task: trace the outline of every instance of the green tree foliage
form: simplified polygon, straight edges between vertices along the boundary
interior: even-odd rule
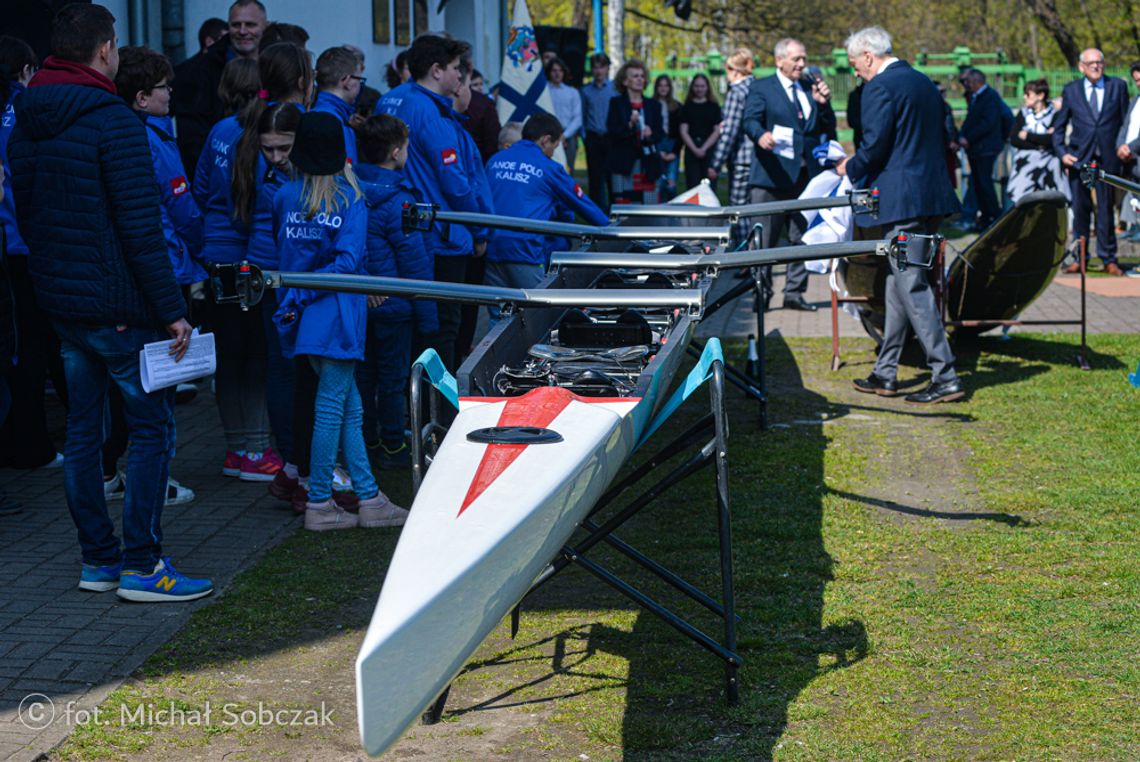
[[[771,65],[771,51],[778,38],[790,36],[802,39],[815,59],[829,58],[831,49],[840,46],[850,30],[869,24],[879,24],[893,33],[897,54],[910,59],[920,52],[945,53],[964,45],[977,52],[1005,51],[1010,62],[1054,68],[1075,65],[1075,56],[1086,47],[1101,47],[1111,67],[1125,66],[1140,56],[1140,0],[942,0],[938,2],[879,0],[851,3],[838,0],[797,0],[783,3],[772,0],[694,0],[692,18],[683,23],[664,7],[664,0],[626,0],[626,55],[641,57],[653,68],[667,67],[673,54],[682,57],[700,55],[715,46],[723,52],[743,44],[755,50],[762,65]],[[592,28],[591,0],[529,0],[535,23]]]

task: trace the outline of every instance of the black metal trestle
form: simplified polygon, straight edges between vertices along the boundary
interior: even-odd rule
[[[580,526],[586,536],[563,547],[558,557],[536,579],[528,595],[571,564],[576,564],[632,600],[722,660],[725,666],[725,694],[729,705],[738,704],[740,687],[738,673],[742,660],[737,651],[736,629],[739,619],[735,610],[727,452],[728,428],[724,396],[725,382],[731,372],[723,362],[715,361],[709,382],[711,411],[605,492]],[[719,601],[615,536],[614,531],[677,484],[711,465],[714,470],[721,581]],[[586,555],[601,541],[720,618],[723,624],[723,636],[718,640]],[[413,440],[413,482],[416,490],[422,482],[424,466],[437,435],[444,430],[437,422],[439,392],[430,390],[430,413],[433,420],[424,424],[421,387],[424,371],[417,365],[412,372],[411,401]],[[597,515],[659,467],[686,453],[686,459],[603,522]],[[434,724],[442,718],[450,685],[422,715],[423,724]],[[517,605],[511,615],[512,638],[517,632],[521,609]],[[759,391],[746,380],[733,383],[744,383]]]

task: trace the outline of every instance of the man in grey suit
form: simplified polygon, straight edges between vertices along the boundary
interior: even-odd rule
[[[945,169],[942,98],[932,80],[893,56],[889,33],[878,27],[869,27],[852,34],[846,42],[847,54],[857,76],[864,81],[861,108],[864,139],[854,156],[842,160],[835,169],[841,175],[848,175],[855,186],[877,187],[881,193],[878,222],[891,238],[903,232],[935,233],[943,217],[961,210]],[[925,352],[932,371],[931,382],[925,390],[906,396],[908,402],[923,404],[953,401],[964,396],[964,389],[954,369],[954,360],[933,296],[927,272],[914,267],[901,270],[891,258],[886,284],[886,313],[883,343],[874,369],[868,377],[853,382],[858,391],[886,396],[898,395],[897,368],[909,328],[913,328]],[[859,225],[871,225],[862,218],[857,218]]]
[[[806,49],[802,43],[793,39],[781,39],[775,46],[776,74],[756,80],[750,86],[744,108],[743,129],[756,150],[750,172],[751,202],[759,203],[797,198],[811,178],[822,170],[812,156],[812,150],[821,144],[822,135],[835,136],[836,117],[830,103],[831,93],[826,83],[819,79],[803,80],[806,63]],[[788,224],[788,239],[793,244],[800,244],[804,226],[802,214],[761,216],[763,248],[777,245],[784,227]],[[802,262],[788,265],[784,297],[784,308],[812,311],[818,309],[803,299],[807,286],[808,274]],[[771,298],[770,266],[764,273],[765,297]]]

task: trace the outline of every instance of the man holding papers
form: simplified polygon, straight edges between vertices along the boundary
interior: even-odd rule
[[[750,175],[751,201],[757,203],[794,199],[802,193],[810,178],[820,171],[819,163],[812,159],[812,152],[826,137],[835,135],[836,117],[830,103],[831,93],[826,83],[814,75],[805,73],[806,51],[802,43],[793,39],[782,39],[775,46],[776,74],[751,83],[744,111],[743,130],[756,149]],[[777,246],[786,224],[790,243],[799,244],[804,229],[803,218],[798,214],[755,217],[763,226],[762,243],[764,248]],[[817,308],[805,302],[803,296],[807,286],[807,272],[801,263],[788,265],[784,296],[784,308],[813,311]],[[771,297],[771,267],[766,267],[763,274],[765,306]]]
[[[28,211],[18,221],[29,250],[29,265],[37,301],[58,332],[70,394],[64,460],[65,491],[83,554],[79,588],[99,592],[117,589],[120,598],[137,601],[193,600],[213,592],[211,581],[181,576],[162,555],[161,515],[174,443],[173,389],[146,394],[141,385],[139,353],[143,345],[170,335],[170,353],[180,360],[190,345],[191,329],[163,238],[158,191],[144,124],[117,95],[113,80],[119,63],[113,15],[100,5],[70,4],[57,14],[51,36],[53,51],[16,105],[18,118],[8,150],[17,208]],[[121,542],[106,508],[101,467],[105,404],[109,380],[118,386],[124,399],[130,445]]]

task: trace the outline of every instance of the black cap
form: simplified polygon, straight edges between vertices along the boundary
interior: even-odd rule
[[[340,173],[346,165],[346,152],[344,134],[342,121],[332,114],[321,112],[308,112],[302,115],[296,132],[294,145],[290,154],[290,160],[294,167],[305,174],[314,175],[331,175]]]

